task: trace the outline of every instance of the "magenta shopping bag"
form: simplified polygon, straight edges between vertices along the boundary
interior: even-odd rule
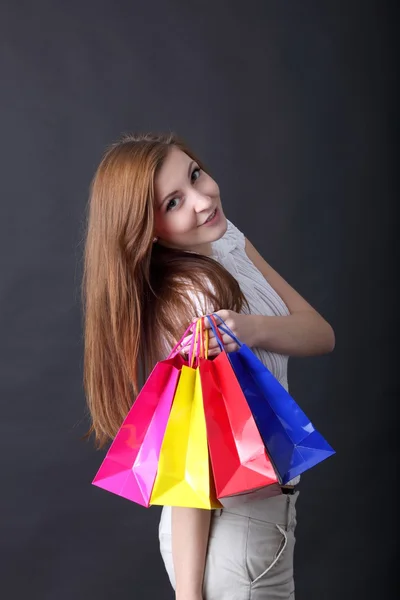
[[[157,470],[160,450],[182,366],[189,364],[178,352],[181,341],[195,325],[191,324],[167,359],[157,363],[143,387],[117,433],[92,483],[97,486],[148,508]]]

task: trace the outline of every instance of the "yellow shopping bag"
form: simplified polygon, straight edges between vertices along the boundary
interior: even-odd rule
[[[210,464],[200,376],[198,367],[188,366],[183,365],[163,440],[159,457],[158,470],[151,496],[150,505],[166,505],[208,509],[222,507],[216,498],[215,489]],[[203,323],[201,319],[197,322],[194,346],[201,347],[200,354],[203,354]],[[192,366],[195,353],[193,351],[190,362]]]

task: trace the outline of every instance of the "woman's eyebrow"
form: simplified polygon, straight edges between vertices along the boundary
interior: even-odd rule
[[[190,178],[193,165],[195,164],[195,161],[193,160],[189,163],[188,172],[188,178]]]

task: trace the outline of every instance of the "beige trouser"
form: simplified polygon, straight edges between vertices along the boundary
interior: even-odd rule
[[[204,579],[203,600],[294,600],[293,557],[295,542],[296,510],[295,506],[299,491],[292,495],[279,494],[265,499],[258,499],[240,505],[234,508],[214,510],[212,516]],[[175,589],[175,581],[172,558],[170,528],[160,525],[160,549],[171,584]]]

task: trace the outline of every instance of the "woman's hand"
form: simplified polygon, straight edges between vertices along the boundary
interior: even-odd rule
[[[253,315],[247,315],[224,309],[214,313],[220,317],[240,341],[249,347],[253,347],[256,337],[256,321]],[[209,356],[214,356],[220,353],[220,348],[211,327],[208,319],[204,318],[204,327],[209,331]],[[226,352],[233,352],[238,350],[238,345],[230,336],[219,329],[224,345]],[[182,353],[187,354],[189,350],[192,339],[192,334],[182,341],[183,346]],[[223,325],[220,320],[215,318],[217,325]],[[194,322],[198,320],[197,317]]]
[[[254,344],[256,331],[255,330],[255,323],[252,315],[247,315],[224,309],[213,313],[220,317],[239,340],[247,346],[251,348]],[[204,326],[209,330],[209,356],[217,355],[221,351],[208,319],[204,319]],[[238,350],[239,346],[230,336],[219,329],[224,344],[225,352],[233,352]],[[224,326],[219,319],[215,318],[217,325]]]

